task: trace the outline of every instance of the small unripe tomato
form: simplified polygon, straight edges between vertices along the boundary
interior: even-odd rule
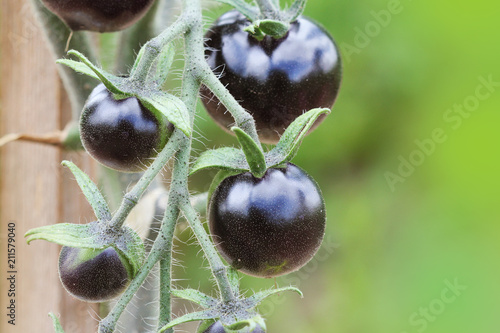
[[[80,119],[80,134],[83,145],[86,150],[92,157],[105,166],[123,172],[142,172],[152,163],[158,152],[162,150],[173,130],[173,125],[162,115],[155,114],[141,104],[139,100],[134,97],[118,100],[114,98],[112,93],[101,83],[93,90],[86,103]]]
[[[130,273],[131,269],[126,259],[121,257],[114,248],[110,247],[102,250],[83,248],[76,248],[64,246],[61,250],[59,258],[59,273],[60,279],[65,289],[73,296],[83,301],[90,302],[103,302],[114,298],[123,292],[131,280]]]
[[[329,33],[313,21],[301,15],[296,21],[290,23],[290,29],[283,37],[278,39],[268,36],[259,41],[244,30],[250,23],[247,18],[237,11],[233,10],[222,15],[214,24],[205,35],[206,55],[207,61],[213,72],[217,74],[221,82],[242,106],[254,117],[260,140],[266,143],[277,143],[284,131],[295,119],[306,111],[316,108],[331,108],[337,96],[341,81],[341,59],[337,46]],[[220,127],[231,133],[230,129],[234,122],[232,116],[209,89],[202,87],[202,101],[208,113]],[[313,126],[311,131],[326,117],[321,115]]]
[[[139,20],[150,8],[155,0],[42,0],[43,4],[50,10],[64,21],[72,31],[85,30],[100,32],[110,32],[122,30],[130,26]]]
[[[221,182],[211,196],[208,209],[208,219],[211,234],[219,252],[226,261],[236,269],[246,274],[259,277],[275,277],[297,270],[309,262],[319,248],[324,236],[326,218],[325,205],[321,192],[316,182],[302,170],[289,162],[285,168],[269,169],[262,178],[256,178],[250,172],[228,177]]]

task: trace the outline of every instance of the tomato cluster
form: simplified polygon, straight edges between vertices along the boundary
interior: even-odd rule
[[[341,61],[335,42],[327,32],[308,18],[302,17],[291,23],[288,33],[283,37],[278,39],[268,36],[259,41],[243,29],[251,23],[243,15],[236,11],[230,11],[220,17],[206,34],[206,55],[208,63],[229,91],[254,118],[261,141],[268,143],[276,143],[283,132],[293,120],[308,110],[321,107],[331,108],[339,91],[341,79]],[[209,114],[223,129],[228,130],[235,121],[230,114],[210,90],[204,88],[202,92],[202,101]],[[315,124],[315,128],[323,120],[322,116]]]

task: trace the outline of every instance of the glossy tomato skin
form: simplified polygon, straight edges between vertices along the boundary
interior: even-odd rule
[[[160,150],[164,147],[173,128],[165,117],[156,115],[142,105],[137,98],[131,97],[117,101],[102,83],[93,90],[86,103],[80,119],[80,134],[83,145],[89,154],[99,162],[107,167],[124,172],[139,172],[146,169]]]
[[[253,115],[261,141],[268,143],[276,143],[280,136],[291,122],[306,111],[320,107],[331,108],[337,96],[341,80],[341,61],[337,47],[331,36],[323,29],[307,18],[303,17],[292,23],[289,31],[281,40],[266,36],[261,42],[242,30],[251,23],[237,11],[230,11],[220,17],[206,34],[206,55],[208,63],[214,72],[220,76],[220,80],[240,104]],[[202,101],[210,116],[224,129],[228,130],[234,122],[228,111],[205,86],[202,91]],[[315,127],[323,120],[322,116],[314,125]]]
[[[209,225],[213,240],[223,258],[231,265],[246,274],[259,277],[274,277],[289,273],[300,268],[308,262],[318,250],[324,235],[326,217],[324,200],[316,182],[301,169],[290,163],[283,169],[269,169],[262,178],[255,178],[250,172],[229,177],[223,180],[212,194],[209,206]]]
[[[130,26],[139,20],[150,8],[155,0],[42,0],[45,6],[63,20],[73,31],[84,30],[99,32],[110,32],[122,30]]]
[[[81,300],[88,302],[101,302],[109,300],[119,295],[126,288],[130,281],[130,278],[126,266],[117,253],[112,247],[102,250],[76,248],[63,246],[59,258],[59,275],[62,283],[66,290],[73,296]]]

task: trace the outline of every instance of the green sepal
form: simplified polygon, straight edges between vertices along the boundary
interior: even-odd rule
[[[236,175],[241,173],[241,171],[231,170],[220,170],[213,179],[209,188],[208,192],[207,205],[210,206],[210,203],[213,192],[214,192],[222,181],[227,178],[231,176]],[[208,207],[207,209],[207,215],[209,214]]]
[[[303,297],[303,295],[301,291],[297,288],[289,286],[290,287],[286,287],[274,289],[270,289],[258,292],[247,298],[243,301],[245,305],[251,308],[255,307],[262,301],[266,298],[275,294],[276,294],[287,291],[293,291],[297,293],[302,297]]]
[[[172,295],[176,296],[176,297],[188,300],[197,304],[204,308],[208,308],[216,306],[219,301],[203,293],[198,290],[187,288],[189,289],[174,289],[171,291]]]
[[[252,21],[256,20],[259,14],[259,12],[256,7],[253,6],[243,0],[217,0],[218,2],[227,4],[233,7],[251,21]]]
[[[166,73],[161,70],[156,70],[157,67],[161,67],[159,62],[151,68],[155,71],[151,80],[141,85],[132,84],[131,78],[127,77],[120,77],[110,74],[94,65],[82,54],[72,49],[68,54],[78,57],[81,61],[80,65],[74,65],[78,62],[71,62],[64,60],[59,62],[87,75],[88,70],[82,70],[82,64],[87,67],[94,73],[93,77],[97,77],[116,98],[136,97],[141,101],[144,106],[153,112],[163,114],[168,120],[171,123],[189,137],[192,131],[189,113],[184,103],[177,97],[159,90],[158,83],[166,78]],[[166,50],[167,53],[161,55],[164,59],[157,60],[163,64],[167,62],[170,55],[166,54],[172,51]]]
[[[262,40],[266,36],[270,36],[277,39],[282,38],[288,31],[290,27],[289,23],[281,21],[268,19],[261,20],[257,20],[248,26],[243,29],[245,31],[252,35],[252,36],[258,40]]]
[[[239,321],[235,323],[225,326],[226,330],[226,332],[237,332],[243,329],[248,328],[244,331],[252,332],[258,327],[256,326],[260,326],[262,330],[266,331],[266,326],[265,322],[261,316],[259,315],[258,315],[253,318]]]
[[[97,80],[100,80],[99,76],[85,64],[81,62],[72,60],[70,59],[60,59],[56,61],[56,63],[64,65],[72,69],[77,72],[91,77]]]
[[[330,113],[330,109],[324,108],[317,108],[309,111],[297,118],[291,123],[281,137],[278,143],[271,151],[266,154],[266,161],[268,168],[277,166],[291,161],[297,153],[303,138],[304,138],[317,119],[324,114]]]
[[[232,292],[233,290],[234,295],[239,295],[240,291],[239,292],[240,278],[238,272],[238,271],[231,266],[227,267],[227,276],[229,280],[229,282],[231,286]]]
[[[260,145],[253,140],[248,134],[241,129],[237,127],[232,127],[231,129],[235,134],[241,146],[247,162],[251,172],[256,178],[261,178],[265,174],[266,170],[266,163],[264,154]]]
[[[199,333],[203,333],[212,325],[217,321],[215,320],[204,320],[206,321],[202,321],[198,327],[196,332]]]
[[[78,184],[83,193],[92,207],[97,218],[101,221],[108,221],[112,218],[110,210],[108,205],[102,194],[94,183],[89,177],[89,176],[82,171],[73,163],[69,161],[63,161],[62,165],[67,167],[72,172],[75,177]]]
[[[53,313],[49,313],[49,317],[51,317],[53,324],[55,333],[65,333],[61,325],[59,320],[55,314]]]
[[[35,228],[28,231],[25,235],[27,244],[34,240],[44,240],[65,246],[74,247],[99,249],[103,249],[106,247],[106,243],[93,236],[100,231],[95,221],[87,224],[82,224],[60,223],[52,225]]]
[[[304,11],[307,0],[295,0],[287,10],[285,11],[286,19],[288,22],[292,22],[296,20],[303,12]]]
[[[162,50],[153,63],[149,71],[147,82],[154,82],[160,89],[167,79],[171,67],[174,60],[175,53],[175,49],[172,43],[168,43]]]
[[[216,168],[223,170],[233,170],[242,172],[251,170],[245,158],[244,152],[239,149],[230,147],[225,147],[217,149],[209,150],[204,152],[197,158],[190,171],[189,176],[197,172],[205,169]]]
[[[65,246],[81,248],[100,249],[105,249],[111,246],[117,251],[119,255],[125,257],[128,264],[129,276],[134,277],[144,262],[145,254],[144,244],[138,234],[132,229],[128,227],[124,227],[118,230],[110,229],[108,225],[99,221],[95,221],[87,224],[78,224],[62,223],[31,229],[25,235],[27,244],[34,240],[44,240]]]
[[[190,137],[192,133],[191,124],[188,110],[184,103],[177,97],[173,95],[159,91],[147,96],[136,96],[144,106],[151,110],[162,114],[177,128],[183,132],[186,136]]]
[[[168,329],[180,324],[192,321],[205,320],[214,319],[215,317],[215,311],[213,310],[206,310],[202,311],[189,313],[180,317],[176,318],[171,321],[166,325],[161,328],[158,332],[159,333],[165,332]]]
[[[119,77],[107,72],[100,68],[94,65],[91,61],[78,51],[74,50],[71,50],[67,53],[76,57],[94,73],[97,78],[105,85],[108,90],[114,94],[125,97],[133,96],[133,94],[129,92],[126,92],[125,86],[128,79],[123,77]],[[57,62],[68,66],[73,69],[79,71],[73,67],[74,63]],[[86,74],[84,71],[80,73]],[[79,64],[78,68],[82,67]]]
[[[141,60],[143,55],[144,55],[146,48],[144,45],[143,47],[141,47],[137,55],[131,70],[130,71],[131,74],[135,72],[138,67],[139,64]]]
[[[115,242],[111,244],[119,254],[127,258],[128,264],[130,265],[131,271],[128,272],[131,278],[135,277],[139,270],[142,266],[144,262],[146,255],[144,244],[140,236],[130,227],[125,226],[121,228],[122,235],[116,238]]]

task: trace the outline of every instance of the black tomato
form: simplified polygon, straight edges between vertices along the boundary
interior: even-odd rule
[[[114,248],[110,247],[103,250],[76,248],[64,246],[61,251],[59,258],[59,275],[62,283],[66,290],[73,296],[81,300],[89,302],[101,302],[109,300],[119,295],[126,287],[130,281],[130,277],[126,266],[125,260],[122,260]]]
[[[206,55],[208,63],[214,72],[220,76],[220,80],[247,111],[253,115],[261,141],[275,144],[288,125],[296,118],[310,109],[321,107],[331,108],[337,96],[341,80],[341,62],[339,52],[332,37],[323,29],[307,18],[301,17],[290,25],[290,29],[284,37],[277,39],[267,36],[260,42],[242,29],[251,24],[244,16],[235,11],[230,11],[220,17],[206,34]],[[207,88],[203,86],[202,101],[210,116],[224,129],[228,130],[234,122],[229,112]],[[318,119],[313,128],[323,120],[323,116]]]
[[[205,329],[203,323],[202,323],[198,329],[198,333],[224,333],[226,332],[221,322],[217,321]],[[251,332],[254,333],[265,333],[265,332],[258,324],[257,327]],[[240,331],[243,332],[249,332],[248,328],[247,330],[244,329]]]
[[[211,234],[219,252],[230,265],[246,274],[259,277],[275,277],[297,270],[307,263],[317,251],[322,241],[324,234],[326,217],[324,200],[316,182],[301,169],[290,163],[284,169],[269,169],[262,178],[256,178],[249,172],[229,177],[223,180],[213,193],[209,205],[209,225]]]
[[[165,145],[174,127],[161,115],[156,115],[142,105],[137,98],[131,97],[117,101],[102,83],[93,90],[86,103],[80,119],[80,134],[83,145],[89,154],[99,162],[107,167],[124,172],[140,172],[150,165],[156,155]]]
[[[147,12],[154,2],[154,0],[42,0],[45,6],[59,17],[74,31],[85,30],[100,32],[110,32],[122,30],[130,26],[140,19]]]

